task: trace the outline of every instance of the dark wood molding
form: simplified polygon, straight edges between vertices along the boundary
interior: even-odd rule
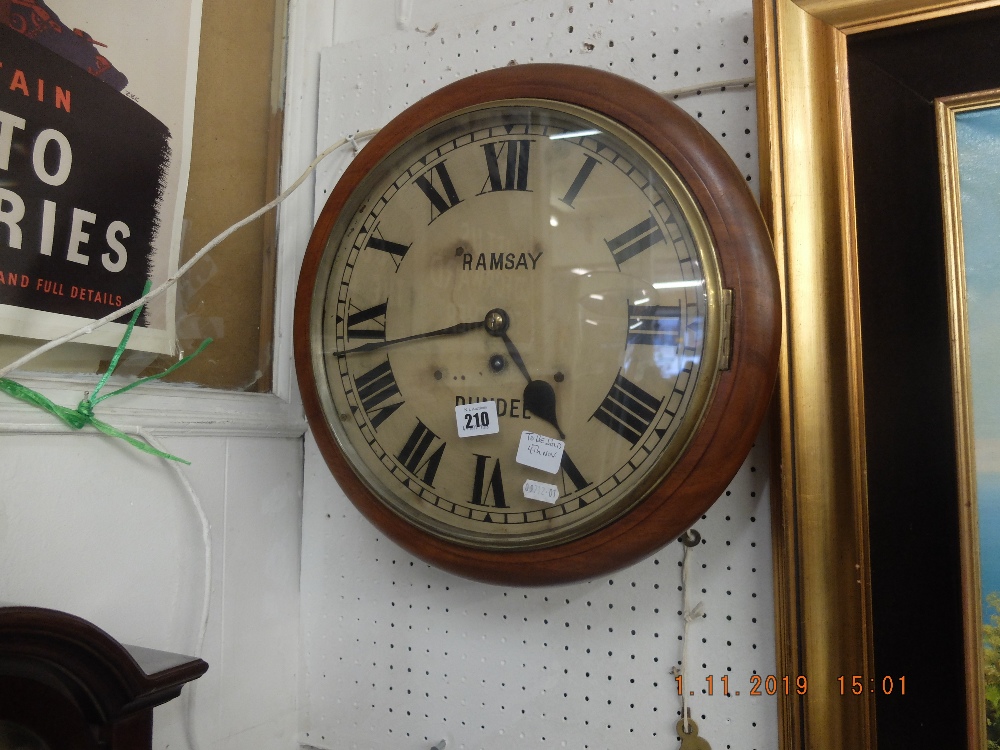
[[[6,691],[31,698],[16,706],[0,700],[0,719],[16,723],[48,736],[79,719],[97,735],[93,739],[114,750],[130,750],[150,747],[152,727],[152,709],[178,696],[184,684],[200,677],[209,667],[203,660],[145,648],[123,645],[95,625],[79,617],[54,610],[19,606],[0,606],[0,696]],[[38,726],[38,715],[45,720]]]

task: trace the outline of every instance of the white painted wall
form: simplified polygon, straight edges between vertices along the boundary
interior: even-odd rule
[[[301,521],[304,422],[291,367],[291,311],[300,255],[312,221],[295,214],[302,207],[311,212],[311,193],[283,205],[279,246],[273,395],[233,394],[152,383],[99,405],[96,416],[115,427],[154,436],[170,452],[193,461],[190,467],[170,464],[89,430],[75,434],[47,413],[0,395],[0,602],[55,608],[86,618],[125,643],[199,656],[209,662],[209,671],[174,701],[154,711],[154,747],[160,750],[194,747],[198,750],[287,749],[298,747]],[[11,377],[72,408],[98,378],[29,377],[16,374]],[[283,176],[286,185],[301,171],[298,156],[312,150],[313,139],[289,128]],[[288,120],[302,122],[300,96],[289,97]],[[289,67],[295,76],[309,63],[307,54],[292,54]],[[198,507],[207,521],[207,541]],[[315,122],[314,109],[304,120]]]
[[[184,748],[189,715],[199,749],[294,748],[297,726],[301,488],[301,423],[278,398],[211,394],[180,396],[184,389],[160,387],[132,397],[115,397],[130,404],[97,409],[109,423],[132,430],[145,422],[147,434],[156,433],[167,450],[192,461],[191,467],[175,467],[98,433],[73,434],[40,411],[5,402],[0,405],[0,601],[53,608],[84,617],[125,643],[202,656],[210,670],[180,699],[154,711],[154,748]],[[83,394],[62,380],[30,383],[63,404],[75,404]],[[201,635],[207,562],[211,566],[208,617],[203,642]],[[211,544],[210,562],[195,499],[203,506]],[[217,408],[229,414],[216,421],[210,413]]]

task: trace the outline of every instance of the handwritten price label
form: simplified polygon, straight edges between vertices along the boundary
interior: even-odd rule
[[[553,474],[559,471],[565,444],[563,441],[541,435],[528,431],[523,430],[515,459],[518,463]]]

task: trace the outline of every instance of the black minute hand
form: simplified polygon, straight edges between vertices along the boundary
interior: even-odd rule
[[[556,395],[552,386],[546,381],[532,379],[518,350],[504,331],[501,336],[512,359],[528,383],[523,392],[523,400],[524,408],[555,428],[561,439],[565,440],[565,435],[558,425],[556,411]]]
[[[506,333],[502,332],[501,337],[504,342],[508,352],[514,362],[527,381],[531,382],[532,379],[520,354],[516,347]]]
[[[390,340],[372,342],[340,352],[334,352],[332,356],[341,357],[351,354],[370,351],[405,342],[429,337],[453,335],[460,334],[484,327],[484,321],[461,323],[444,328]]]

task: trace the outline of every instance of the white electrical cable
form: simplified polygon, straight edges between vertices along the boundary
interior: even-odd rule
[[[251,223],[288,198],[305,180],[320,162],[336,150],[350,141],[345,137],[318,155],[297,180],[275,199],[242,220],[226,229],[207,244],[162,284],[134,302],[100,319],[91,322],[65,335],[48,342],[0,369],[0,377],[4,377],[39,356],[63,344],[88,334],[145,304],[148,300],[157,296],[172,286],[202,258],[231,235],[243,227]],[[378,130],[369,130],[354,135],[352,139],[368,138]]]
[[[747,87],[755,85],[756,81],[755,77],[744,77],[746,78],[732,79],[666,91],[658,92],[660,96],[676,98],[693,94],[699,94],[705,91],[712,91],[720,89],[724,89],[733,86],[740,86]]]
[[[174,283],[200,259],[234,232],[262,215],[289,197],[303,182],[322,160],[339,148],[351,142],[356,154],[358,150],[357,139],[370,137],[378,130],[372,130],[347,137],[329,147],[316,157],[295,182],[273,201],[223,232],[204,247],[162,285],[126,309],[115,312],[115,318],[134,309],[150,298],[162,292]],[[170,464],[188,496],[201,524],[204,559],[203,593],[198,632],[194,656],[201,658],[208,625],[211,597],[212,549],[210,524],[199,497],[178,462],[171,461]],[[195,750],[199,747],[193,717],[194,693],[198,682],[192,682],[185,694],[185,735],[189,750]],[[40,348],[0,372],[0,376],[59,344],[83,334],[78,331]],[[133,432],[162,453],[168,452],[155,436],[143,428],[137,428]],[[85,328],[91,330],[107,322],[107,318]]]
[[[700,601],[692,607],[689,580],[690,569],[692,564],[694,546],[697,542],[690,544],[686,540],[690,538],[701,539],[697,532],[688,531],[681,540],[684,547],[682,566],[682,615],[684,620],[683,641],[681,661],[679,667],[674,669],[675,675],[680,675],[681,695],[681,709],[685,733],[690,735],[690,710],[688,704],[689,689],[684,686],[684,681],[687,676],[686,672],[689,664],[690,630],[692,623],[703,616],[704,612],[703,602]],[[698,535],[692,538],[692,534]]]
[[[350,142],[358,152],[357,139],[370,137],[378,130],[370,130],[347,137],[330,146],[315,158],[295,182],[274,200],[244,219],[225,230],[205,246],[161,285],[133,303],[102,319],[93,322],[75,331],[41,346],[0,370],[0,378],[55,347],[93,331],[114,319],[134,310],[178,281],[193,265],[237,230],[250,223],[285,200],[299,187],[322,160],[339,148]],[[170,461],[169,463],[188,496],[201,524],[204,555],[203,596],[194,656],[201,657],[207,630],[211,598],[212,551],[210,525],[199,497],[178,462]],[[193,704],[196,682],[189,685],[185,695],[185,735],[190,750],[195,750],[198,746],[193,719]],[[167,452],[156,437],[141,427],[126,431],[140,437],[163,454]]]
[[[397,0],[396,5],[396,18],[397,28],[402,29],[406,29],[409,25],[412,16],[413,0]]]

